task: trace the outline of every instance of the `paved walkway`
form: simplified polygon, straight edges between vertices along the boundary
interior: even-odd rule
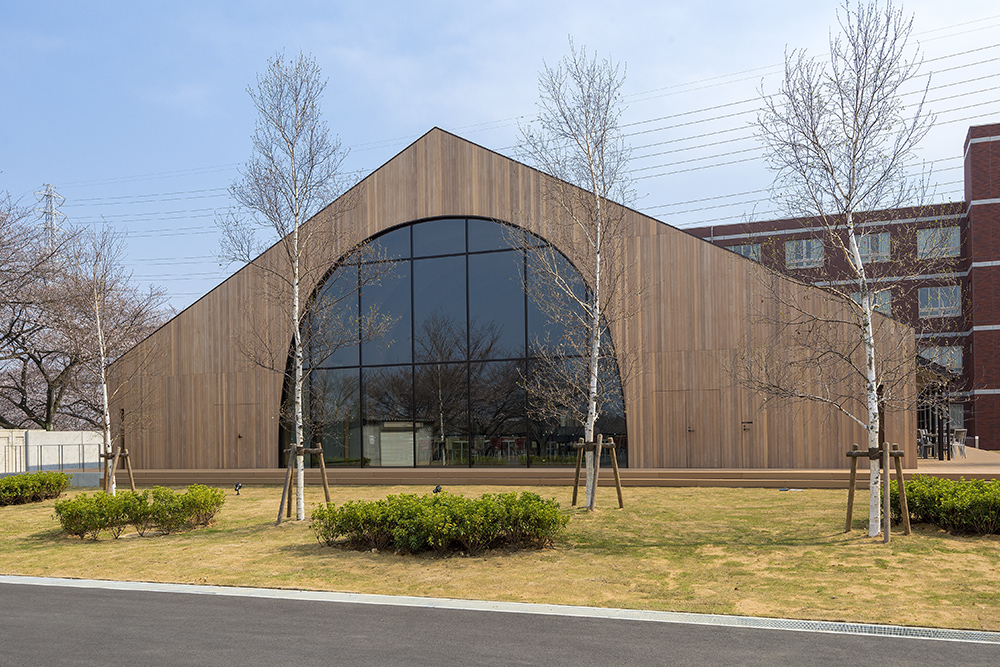
[[[936,459],[918,459],[917,473],[958,475],[993,477],[1000,480],[1000,451],[989,451],[966,447],[967,458],[963,458],[959,452],[949,461],[940,461]]]

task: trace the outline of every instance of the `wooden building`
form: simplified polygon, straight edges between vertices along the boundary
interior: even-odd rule
[[[845,451],[854,443],[866,446],[864,429],[845,415],[821,402],[765,399],[737,382],[735,369],[748,352],[767,350],[766,362],[796,369],[796,345],[780,337],[809,334],[786,326],[781,302],[808,311],[847,315],[849,305],[810,285],[772,273],[759,264],[638,212],[618,209],[624,214],[629,282],[644,287],[627,320],[611,329],[617,348],[635,356],[640,370],[623,388],[623,463],[631,468],[750,468],[825,469],[848,467]],[[182,312],[116,363],[113,415],[124,415],[123,430],[135,467],[142,469],[272,469],[281,466],[283,376],[252,363],[246,353],[249,336],[279,341],[288,350],[293,336],[278,302],[265,299],[265,273],[249,265]],[[551,177],[441,130],[433,129],[355,186],[346,196],[312,218],[306,225],[328,227],[337,247],[308,258],[315,266],[335,267],[342,254],[358,243],[388,232],[414,239],[408,266],[421,267],[416,234],[449,226],[468,231],[468,244],[453,255],[453,266],[486,267],[490,258],[478,256],[473,240],[497,223],[515,224],[542,239],[556,239],[555,226],[567,224],[545,193]],[[460,433],[466,426],[423,425],[415,415],[394,420],[354,410],[329,451],[335,465],[400,466],[559,465],[568,462],[556,446],[567,434],[539,437],[520,427],[504,426],[507,432]],[[916,459],[916,414],[903,408],[915,402],[913,329],[880,316],[879,345],[898,357],[903,381],[897,382],[885,416],[886,440],[900,443],[910,464]],[[466,288],[465,320],[495,299],[468,296],[486,269],[459,276]],[[801,373],[817,372],[813,388],[828,395],[863,392],[861,384],[824,385],[823,370],[804,367]],[[354,356],[336,377],[351,379],[376,377]],[[395,367],[416,387],[419,362],[413,357]],[[486,366],[468,357],[453,367],[464,374]],[[280,268],[277,245],[261,258]],[[850,339],[850,325],[843,324],[838,335]],[[463,412],[456,423],[471,423],[473,419]],[[357,403],[365,392],[352,387]],[[560,248],[573,263],[572,250]]]

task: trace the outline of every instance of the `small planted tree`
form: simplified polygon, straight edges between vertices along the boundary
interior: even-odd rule
[[[639,302],[625,293],[639,289],[627,282],[630,266],[625,254],[625,208],[635,200],[627,168],[631,152],[621,132],[621,90],[625,77],[624,68],[611,61],[588,55],[584,48],[577,50],[571,39],[569,52],[556,67],[545,66],[539,77],[538,118],[531,124],[522,128],[518,156],[555,179],[545,181],[544,197],[557,221],[547,226],[549,245],[522,241],[528,255],[527,290],[560,333],[557,340],[535,342],[535,370],[528,375],[529,409],[537,417],[564,420],[568,417],[582,423],[586,442],[595,441],[595,425],[610,395],[618,395],[617,378],[626,383],[632,366],[616,348],[609,332],[629,315],[624,304]],[[594,509],[599,456],[587,451],[587,509]]]
[[[874,265],[888,240],[870,232],[864,222],[883,222],[875,212],[920,203],[923,181],[912,176],[916,148],[934,120],[924,108],[923,94],[905,103],[903,96],[918,74],[920,60],[910,43],[912,21],[890,3],[845,1],[838,14],[840,31],[831,34],[829,60],[820,60],[796,50],[786,56],[784,82],[777,93],[764,96],[764,110],[758,115],[757,130],[765,148],[769,168],[775,173],[774,194],[791,216],[814,219],[817,226],[817,244],[833,250],[843,268],[837,276],[814,276],[826,289],[845,297],[846,311],[824,311],[811,304],[786,300],[776,280],[771,294],[775,303],[764,307],[783,321],[779,334],[783,339],[800,341],[789,364],[772,357],[778,346],[761,346],[743,359],[741,371],[743,383],[767,395],[826,402],[865,428],[870,449],[880,446],[880,404],[911,400],[905,389],[913,359],[912,350],[879,348],[878,329],[892,324],[877,317],[891,291],[903,289],[898,270],[890,277]],[[870,536],[880,534],[879,461],[871,460]],[[827,391],[845,385],[858,391]]]
[[[252,140],[254,152],[229,190],[238,205],[219,222],[223,235],[221,255],[224,259],[249,265],[258,273],[260,290],[246,301],[247,336],[236,343],[252,363],[285,376],[291,407],[283,417],[290,426],[296,469],[296,519],[304,520],[304,452],[305,390],[309,370],[305,363],[307,352],[315,364],[345,345],[353,345],[381,334],[388,322],[376,312],[358,313],[355,296],[362,285],[376,283],[385,273],[384,264],[365,246],[338,226],[339,218],[356,202],[350,194],[339,197],[347,187],[342,165],[348,151],[331,135],[318,106],[326,85],[315,59],[302,54],[290,61],[280,54],[269,61],[267,69],[247,91],[259,116]],[[332,271],[331,264],[339,260],[348,269]],[[318,300],[316,290],[322,286],[326,298]],[[308,308],[321,303],[326,309]],[[282,332],[292,332],[290,342]]]
[[[108,368],[117,358],[143,340],[167,319],[168,311],[164,308],[165,296],[162,290],[151,288],[147,291],[140,290],[132,281],[131,271],[124,269],[123,261],[125,235],[109,226],[100,231],[81,231],[65,270],[65,282],[76,300],[75,310],[80,314],[76,331],[80,339],[79,347],[87,352],[81,357],[85,373],[80,379],[81,393],[78,418],[101,428],[106,465],[110,463],[107,478],[108,491],[113,495],[115,491],[115,470],[118,458],[117,448],[113,443],[110,401],[115,395],[128,393],[132,408],[141,407],[143,389],[133,382],[136,373],[140,371],[148,373],[159,359],[159,347],[147,346],[141,357],[135,357],[131,363],[132,372],[120,370],[113,385],[109,382]]]

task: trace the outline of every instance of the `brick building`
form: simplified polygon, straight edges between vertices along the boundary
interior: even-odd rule
[[[861,253],[878,289],[876,308],[915,327],[919,355],[958,374],[950,386],[952,427],[967,427],[971,436],[979,436],[980,447],[1000,450],[1000,255],[1000,124],[970,127],[964,146],[964,202],[873,212],[860,217]],[[849,294],[851,282],[842,251],[831,247],[818,220],[786,219],[687,229],[693,234],[816,285],[836,287]]]

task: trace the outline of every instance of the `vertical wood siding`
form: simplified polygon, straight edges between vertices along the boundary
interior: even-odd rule
[[[776,468],[845,468],[851,443],[865,444],[864,430],[838,413],[815,403],[768,403],[735,383],[726,365],[742,341],[755,339],[750,306],[764,299],[760,265],[633,211],[626,211],[632,269],[629,278],[646,286],[646,302],[612,334],[637,353],[642,374],[625,388],[630,467]],[[244,268],[166,324],[139,347],[165,349],[166,361],[140,374],[117,393],[112,414],[123,408],[141,424],[125,428],[135,466],[143,468],[264,468],[277,466],[281,375],[253,366],[237,344],[250,328],[249,318],[270,323],[269,336],[291,342],[291,331],[277,306],[259,298],[264,285],[259,270]],[[435,128],[372,174],[352,190],[356,204],[331,221],[334,204],[313,218],[308,225],[336,225],[346,246],[398,225],[435,216],[476,216],[517,223],[546,239],[565,220],[543,197],[545,175]],[[888,441],[901,443],[911,467],[916,458],[915,417],[911,411],[887,414]],[[137,348],[116,363],[114,377],[129,378],[143,356]],[[786,290],[810,290],[815,301],[831,300],[817,289],[786,279]],[[912,330],[900,324],[887,334],[913,343]],[[332,266],[337,257],[311,257],[310,261]],[[263,259],[279,263],[276,246]]]

